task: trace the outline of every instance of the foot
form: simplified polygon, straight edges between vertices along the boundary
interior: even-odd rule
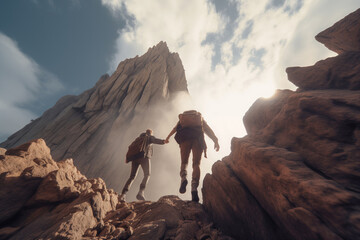
[[[193,191],[191,192],[192,196],[192,201],[197,202],[199,202],[198,192],[197,191]]]
[[[145,200],[144,191],[145,190],[140,190],[136,197],[138,201],[139,200]]]
[[[185,193],[186,191],[186,187],[188,182],[187,179],[184,179],[181,183],[181,185],[179,191],[181,194]]]

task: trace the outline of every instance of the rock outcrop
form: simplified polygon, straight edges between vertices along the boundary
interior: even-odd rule
[[[203,185],[203,199],[205,207],[225,232],[239,239],[359,239],[360,233],[360,63],[360,10],[358,10],[315,37],[330,49],[336,51],[340,55],[318,62],[314,66],[287,68],[288,79],[299,87],[297,91],[279,90],[271,99],[258,99],[244,116],[244,122],[248,135],[243,138],[232,138],[232,154],[213,165],[212,172],[205,177]]]
[[[103,221],[105,214],[111,210],[115,210],[118,203],[118,196],[112,189],[107,189],[103,180],[99,178],[95,179],[88,179],[77,170],[70,158],[55,163],[50,154],[50,150],[42,139],[37,139],[15,148],[8,150],[0,155],[0,213],[0,239],[80,239],[87,229],[96,226],[99,221]]]
[[[183,67],[178,53],[170,53],[165,42],[161,42],[142,56],[122,61],[116,70],[111,76],[107,75],[102,76],[93,88],[86,91],[78,96],[66,96],[60,99],[52,108],[48,110],[39,118],[33,121],[22,129],[11,136],[4,142],[0,146],[7,149],[37,138],[43,138],[49,146],[53,156],[56,161],[66,158],[73,158],[75,166],[88,177],[102,177],[109,186],[119,191],[128,176],[129,169],[124,160],[127,148],[134,139],[148,128],[153,128],[155,136],[164,138],[176,122],[176,118],[188,96],[187,84]],[[176,100],[179,95],[183,96],[181,104],[177,104]],[[155,161],[153,165],[161,170],[160,161]]]
[[[193,202],[180,200],[177,196],[166,196],[161,198],[156,202],[143,201],[127,203],[119,200],[119,195],[111,189],[108,189],[101,178],[89,179],[82,175],[73,164],[72,159],[68,159],[56,162],[51,157],[50,150],[42,139],[37,139],[15,148],[7,150],[0,148],[0,239],[22,240],[33,239],[134,239],[138,240],[147,239],[208,239],[231,240],[232,238],[223,235],[213,224],[201,204]]]

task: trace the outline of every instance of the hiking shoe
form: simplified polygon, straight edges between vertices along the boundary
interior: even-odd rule
[[[186,187],[188,183],[187,179],[184,179],[181,183],[181,185],[179,191],[181,194],[185,193],[186,191]]]
[[[136,195],[137,200],[145,200],[144,191],[145,190],[140,190],[137,195],[137,197]]]
[[[197,191],[193,191],[191,192],[192,196],[192,201],[197,202],[199,202],[198,192]]]

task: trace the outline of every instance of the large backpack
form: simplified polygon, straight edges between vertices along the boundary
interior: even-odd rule
[[[179,118],[180,124],[182,127],[202,127],[202,118],[201,113],[194,110],[188,110],[190,111],[186,111],[181,114],[179,114]]]
[[[147,136],[146,134],[142,134],[134,140],[130,145],[128,148],[127,155],[126,153],[126,158],[125,162],[127,163],[136,159],[142,158],[145,157],[146,145],[147,140]]]

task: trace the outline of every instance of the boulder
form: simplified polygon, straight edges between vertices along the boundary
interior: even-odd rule
[[[71,158],[56,163],[50,154],[50,150],[43,139],[36,139],[7,151],[0,163],[1,186],[0,191],[0,209],[2,213],[0,217],[0,236],[4,239],[81,239],[86,230],[94,226],[105,217],[106,213],[116,208],[118,201],[118,196],[112,189],[107,189],[103,179],[88,179],[77,170]]]

